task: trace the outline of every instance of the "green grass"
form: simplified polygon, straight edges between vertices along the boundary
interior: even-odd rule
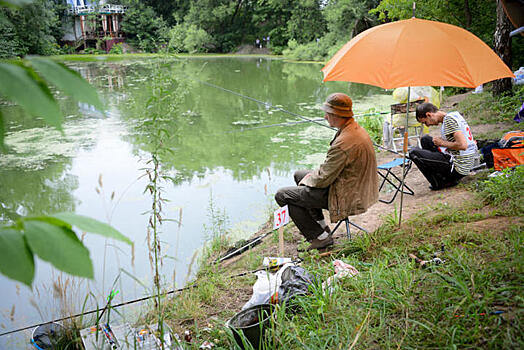
[[[470,94],[462,101],[457,104],[456,109],[463,113],[466,119],[471,125],[505,123],[513,123],[513,118],[522,105],[521,97],[524,96],[524,85],[515,85],[511,93],[500,96],[493,96],[490,91],[479,94]],[[503,131],[496,135],[488,138],[497,138],[503,135]]]
[[[334,256],[322,257],[318,252],[304,253],[302,266],[320,281],[311,286],[310,294],[296,299],[297,312],[281,309],[277,312],[269,330],[265,349],[448,349],[461,348],[511,349],[524,347],[522,318],[524,311],[523,275],[524,249],[522,193],[524,171],[519,169],[508,176],[497,178],[480,177],[468,184],[468,188],[477,192],[477,198],[458,207],[446,204],[435,205],[422,210],[399,226],[395,213],[383,219],[383,225],[373,233],[358,236],[338,246]],[[277,238],[269,236],[262,245],[244,255],[234,267],[207,266],[198,274],[198,287],[172,300],[166,318],[173,322],[190,319],[195,321],[189,326],[197,335],[192,344],[185,344],[194,350],[205,340],[215,342],[215,349],[230,349],[236,346],[232,333],[225,326],[225,321],[240,309],[223,303],[236,293],[247,293],[255,281],[252,275],[231,279],[225,277],[229,271],[237,269],[244,271],[260,266],[260,251],[276,245]],[[360,276],[338,280],[330,294],[321,288],[320,283],[333,275],[332,261],[337,257],[359,269]],[[444,245],[444,252],[438,256],[446,262],[420,270],[407,256],[410,252],[423,259],[430,259]],[[203,332],[204,323],[212,327]],[[501,314],[490,314],[500,310]]]

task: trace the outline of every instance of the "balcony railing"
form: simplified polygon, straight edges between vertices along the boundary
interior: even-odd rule
[[[75,6],[70,8],[69,12],[75,15],[96,14],[121,14],[125,13],[126,7],[121,5],[105,4],[106,5],[98,6],[87,5],[85,6]]]

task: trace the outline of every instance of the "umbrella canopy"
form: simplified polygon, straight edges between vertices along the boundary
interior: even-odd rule
[[[349,81],[378,86],[386,89],[409,86],[442,86],[475,87],[490,81],[507,77],[515,77],[511,71],[489,46],[474,35],[459,27],[443,23],[415,18],[375,26],[359,34],[343,46],[322,69],[325,81]]]

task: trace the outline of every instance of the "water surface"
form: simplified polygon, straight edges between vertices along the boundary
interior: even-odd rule
[[[217,231],[216,219],[226,219],[228,232],[237,238],[250,236],[266,219],[275,206],[273,195],[279,187],[292,184],[292,172],[299,168],[311,168],[322,162],[334,130],[310,123],[265,127],[269,125],[302,120],[281,109],[310,118],[322,118],[321,104],[331,92],[347,92],[353,98],[355,114],[387,110],[392,101],[390,94],[381,89],[363,85],[338,82],[321,83],[321,65],[286,62],[282,60],[256,57],[230,58],[203,57],[190,59],[154,59],[113,62],[69,63],[97,88],[107,105],[107,112],[103,113],[58,94],[65,119],[63,134],[48,127],[40,120],[29,118],[17,107],[4,105],[1,110],[6,120],[8,153],[0,156],[0,221],[7,224],[21,215],[36,215],[70,211],[110,223],[135,243],[133,252],[129,246],[89,234],[83,237],[93,261],[96,278],[92,281],[69,277],[52,269],[49,264],[37,259],[35,280],[32,290],[0,275],[0,333],[17,328],[103,305],[112,288],[119,291],[115,303],[149,294],[153,275],[148,248],[148,211],[151,207],[151,196],[144,192],[147,183],[144,169],[149,167],[152,153],[157,155],[163,170],[171,179],[162,185],[162,197],[170,201],[163,206],[164,217],[179,221],[163,223],[161,231],[163,262],[161,270],[166,289],[182,287],[196,270],[196,256],[207,239]],[[0,338],[0,349],[12,346],[23,347],[29,337],[27,333]]]

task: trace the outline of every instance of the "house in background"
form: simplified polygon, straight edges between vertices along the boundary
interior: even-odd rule
[[[83,48],[92,47],[102,44],[100,48],[109,52],[114,44],[124,41],[125,37],[120,28],[123,16],[126,8],[121,5],[106,4],[104,0],[95,1],[87,0],[67,0],[70,10],[71,19],[66,26],[63,41],[68,44],[76,48],[83,46]]]

